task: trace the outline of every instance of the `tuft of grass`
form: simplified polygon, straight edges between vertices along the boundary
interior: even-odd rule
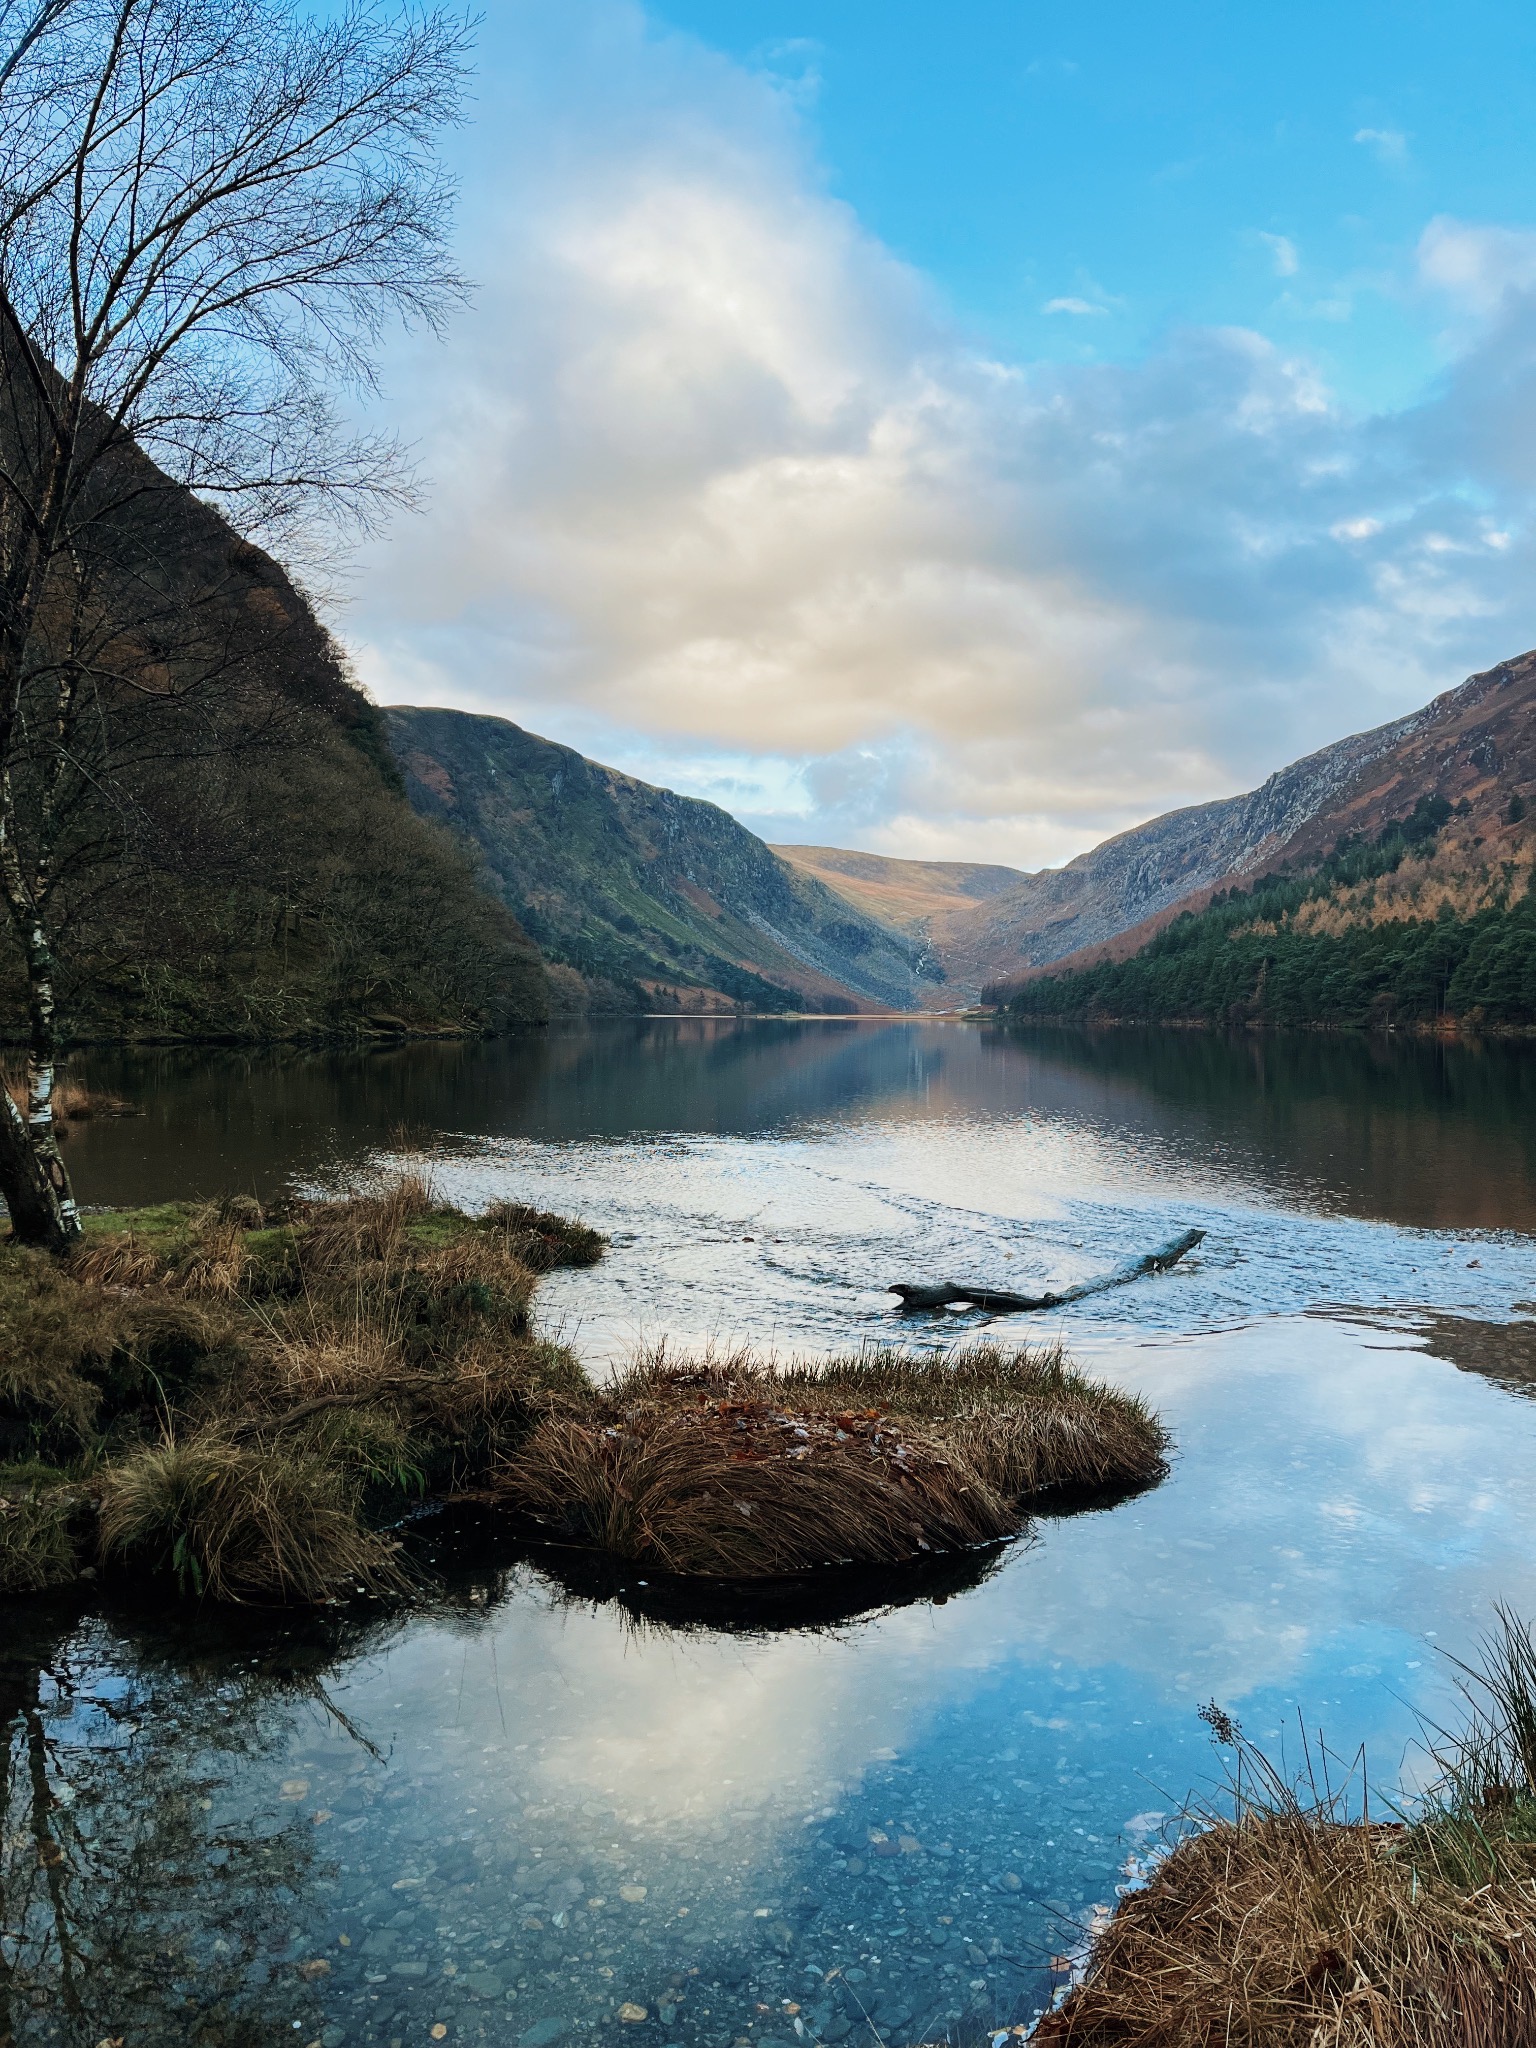
[[[402,1578],[390,1540],[362,1526],[342,1474],[315,1454],[286,1447],[241,1444],[213,1431],[145,1448],[108,1470],[100,1488],[100,1539],[103,1558],[172,1573],[184,1591],[225,1601],[286,1600],[316,1603],[355,1586],[379,1592],[399,1588]]]
[[[406,1174],[346,1199],[294,1204],[293,1219],[305,1226],[303,1236],[305,1264],[311,1274],[349,1272],[363,1262],[386,1262],[398,1256],[406,1229],[428,1217],[438,1208],[429,1182],[420,1174]]]
[[[597,1263],[609,1241],[600,1233],[584,1224],[527,1205],[502,1201],[490,1206],[479,1219],[481,1228],[503,1239],[507,1250],[535,1275],[560,1267],[588,1267]]]
[[[378,1589],[397,1582],[391,1547],[375,1528],[423,1493],[477,1485],[549,1412],[592,1398],[591,1384],[568,1352],[530,1333],[534,1278],[513,1232],[438,1203],[425,1180],[409,1176],[336,1201],[298,1201],[272,1217],[249,1195],[91,1217],[82,1247],[66,1261],[0,1244],[0,1458],[54,1460],[83,1496],[99,1498],[102,1558],[141,1574],[171,1576],[186,1592],[224,1599],[315,1601],[351,1584]],[[9,1523],[18,1557],[45,1549],[47,1512],[18,1493]],[[581,1242],[580,1228],[540,1216],[544,1224]]]
[[[60,1474],[41,1467],[0,1467],[0,1594],[11,1596],[40,1592],[70,1583],[79,1575],[81,1546],[79,1537],[85,1498],[80,1489],[65,1482]]]
[[[500,1482],[521,1509],[565,1537],[674,1573],[744,1579],[785,1575],[826,1564],[882,1565],[1003,1540],[1020,1532],[1029,1504],[1066,1487],[1137,1487],[1162,1476],[1166,1437],[1142,1404],[1082,1378],[1052,1349],[975,1346],[944,1357],[890,1350],[816,1364],[780,1365],[749,1352],[676,1363],[663,1348],[643,1356],[599,1397],[549,1414],[504,1465]]]
[[[1440,1780],[1413,1816],[1374,1821],[1354,1773],[1340,1787],[1313,1761],[1300,1784],[1290,1782],[1214,1707],[1205,1716],[1235,1754],[1228,1811],[1193,1811],[1194,1828],[1156,1864],[1144,1888],[1127,1893],[1088,1953],[1081,1981],[1035,2031],[1040,2048],[1206,2048],[1215,2041],[1237,2048],[1516,2048],[1536,2041],[1536,1652],[1529,1627],[1502,1610],[1479,1667],[1465,1672],[1466,1726],[1434,1746]]]
[[[117,1306],[99,1286],[79,1283],[49,1255],[16,1247],[0,1259],[0,1456],[14,1458],[79,1449],[88,1437],[97,1416],[101,1392],[91,1375],[112,1356],[120,1314]]]

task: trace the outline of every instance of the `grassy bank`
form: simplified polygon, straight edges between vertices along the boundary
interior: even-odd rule
[[[318,1600],[356,1588],[381,1590],[402,1584],[395,1544],[379,1528],[418,1498],[480,1480],[557,1397],[578,1398],[588,1384],[573,1357],[532,1334],[528,1307],[538,1274],[559,1263],[590,1263],[602,1250],[595,1232],[510,1204],[473,1219],[436,1202],[423,1182],[407,1179],[368,1195],[265,1213],[248,1197],[197,1207],[181,1204],[89,1219],[85,1244],[67,1265],[15,1246],[0,1247],[0,1592],[64,1585],[88,1570],[167,1579],[187,1592],[224,1598]]]
[[[1436,1750],[1437,1782],[1422,1804],[1405,1818],[1344,1817],[1345,1795],[1292,1786],[1219,1711],[1206,1715],[1235,1756],[1230,1811],[1192,1816],[1199,1826],[1157,1864],[1145,1888],[1127,1894],[1091,1950],[1083,1981],[1035,2031],[1040,2048],[1207,2048],[1215,2041],[1237,2048],[1518,2048],[1536,2041],[1536,1651],[1527,1627],[1505,1615],[1479,1672],[1466,1674],[1466,1725]]]
[[[249,1197],[91,1217],[85,1243],[66,1264],[13,1245],[0,1246],[0,1593],[42,1591],[96,1572],[224,1600],[309,1601],[408,1589],[401,1553],[387,1527],[425,1496],[495,1500],[557,1541],[682,1576],[716,1581],[778,1578],[828,1564],[891,1566],[989,1546],[1018,1532],[1028,1511],[1054,1497],[1128,1491],[1162,1476],[1165,1435],[1137,1401],[1084,1380],[1052,1349],[977,1347],[946,1357],[880,1351],[823,1365],[782,1367],[748,1355],[680,1366],[658,1351],[607,1388],[595,1387],[569,1352],[535,1333],[529,1307],[540,1273],[599,1258],[604,1240],[581,1225],[509,1203],[473,1218],[437,1201],[423,1181],[408,1178],[344,1200],[295,1202],[267,1214]]]

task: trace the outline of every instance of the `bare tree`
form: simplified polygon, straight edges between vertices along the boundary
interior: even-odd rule
[[[466,23],[435,10],[390,16],[359,0],[316,22],[283,0],[0,0],[0,903],[27,973],[29,1044],[25,1114],[0,1087],[0,1189],[20,1238],[65,1249],[81,1228],[53,1128],[52,1093],[59,1043],[56,989],[57,905],[71,875],[124,858],[135,834],[128,761],[143,748],[219,746],[229,701],[245,692],[260,612],[222,603],[221,569],[187,525],[188,488],[247,534],[271,533],[328,505],[376,506],[404,488],[397,448],[347,431],[335,395],[369,385],[389,321],[439,322],[462,289],[446,258],[453,191],[434,158],[434,139],[458,114],[468,44]]]

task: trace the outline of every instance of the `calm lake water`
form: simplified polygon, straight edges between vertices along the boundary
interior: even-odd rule
[[[69,1141],[82,1198],[100,1204],[318,1181],[425,1154],[442,1192],[471,1206],[508,1194],[582,1214],[614,1239],[601,1266],[544,1283],[541,1314],[600,1372],[640,1342],[754,1342],[820,1354],[896,1337],[947,1345],[971,1332],[1063,1336],[1085,1365],[1149,1397],[1178,1443],[1169,1480],[1111,1511],[1041,1522],[1024,1542],[926,1581],[855,1586],[769,1625],[669,1610],[645,1583],[572,1584],[487,1530],[425,1517],[414,1534],[437,1588],[417,1613],[172,1622],[118,1610],[12,1609],[0,1671],[13,1738],[3,1855],[7,2021],[17,2041],[353,2044],[627,2042],[649,2046],[962,2039],[1040,2008],[1052,1970],[1186,1797],[1219,1775],[1196,1709],[1214,1697],[1277,1753],[1304,1725],[1346,1757],[1366,1743],[1374,1783],[1414,1783],[1420,1718],[1452,1712],[1454,1671],[1502,1600],[1536,1613],[1536,1054],[1508,1048],[1034,1033],[943,1023],[665,1021],[360,1056],[95,1058],[91,1074],[145,1104],[145,1118],[78,1128]],[[1047,1317],[900,1322],[883,1290],[891,1279],[984,1277],[1018,1289],[1082,1279],[1192,1224],[1209,1235],[1184,1267]]]

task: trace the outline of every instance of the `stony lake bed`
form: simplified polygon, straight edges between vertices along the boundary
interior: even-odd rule
[[[600,1374],[644,1342],[753,1343],[816,1355],[868,1342],[1059,1335],[1090,1372],[1146,1396],[1174,1436],[1167,1481],[1109,1510],[1038,1520],[1021,1540],[926,1582],[868,1583],[841,1609],[687,1613],[631,1572],[599,1582],[467,1513],[422,1515],[408,1532],[425,1591],[415,1607],[147,1616],[113,1603],[18,1604],[3,1651],[12,1747],[5,1859],[11,2033],[21,2042],[553,2043],[584,2038],[685,2044],[954,2039],[1028,2021],[1187,1793],[1218,1775],[1197,1708],[1214,1697],[1277,1753],[1302,1717],[1386,1784],[1415,1782],[1421,1717],[1444,1713],[1455,1671],[1500,1600],[1536,1610],[1533,1086],[1520,1048],[1007,1031],[941,1022],[662,1022],[350,1056],[100,1055],[91,1071],[147,1112],[70,1136],[82,1198],[109,1204],[339,1180],[367,1165],[425,1162],[446,1198],[470,1207],[509,1197],[580,1215],[613,1239],[600,1265],[547,1278],[539,1313]],[[912,1275],[1068,1285],[1190,1225],[1208,1236],[1187,1266],[1038,1319],[897,1318],[885,1287]]]

